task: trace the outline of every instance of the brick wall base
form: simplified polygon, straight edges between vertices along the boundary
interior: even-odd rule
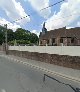
[[[70,68],[76,69],[80,69],[80,57],[78,56],[74,56],[62,55],[52,54],[42,53],[34,52],[20,51],[14,51],[16,50],[10,51],[9,49],[8,54],[17,56],[22,57],[29,59],[35,60],[48,63],[57,65]]]

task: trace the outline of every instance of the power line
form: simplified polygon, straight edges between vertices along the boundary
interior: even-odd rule
[[[77,13],[73,13],[67,16],[64,16],[65,17],[57,18],[54,21],[64,18],[67,18],[78,14]],[[53,19],[49,21],[53,21]],[[0,23],[1,25],[5,25]],[[7,23],[7,24],[10,24],[10,23]],[[47,23],[46,21],[45,23]],[[12,23],[12,22],[11,22]]]
[[[56,3],[44,8],[39,11],[41,11],[47,8],[51,7],[60,3],[66,0],[61,0],[63,1],[60,1]],[[23,19],[23,18],[27,18],[25,17],[31,16],[29,15],[22,17],[20,19],[16,19],[16,20],[8,23],[6,24],[10,24]],[[78,15],[76,13],[72,13],[74,14],[71,14],[67,16],[55,19],[55,20],[59,20],[60,19],[69,17],[74,15]],[[52,20],[54,19],[50,20],[50,21],[54,21]],[[27,23],[28,23],[28,22],[27,21]],[[47,23],[47,22],[46,21],[46,23]],[[0,24],[1,24],[1,23],[0,22]],[[4,25],[4,24],[3,23],[3,25]]]
[[[54,21],[57,20],[64,18],[67,18],[72,16],[77,15],[77,13],[74,13],[70,14],[70,15],[59,18],[56,18]],[[50,20],[51,21],[53,21],[53,20],[54,19]],[[46,21],[45,23],[47,23]]]
[[[55,20],[53,21],[59,20],[65,18],[71,17],[72,16],[77,15],[77,13],[73,13],[67,16],[62,17],[54,19],[49,20],[52,21]],[[48,21],[44,23],[50,22]]]
[[[62,0],[58,2],[48,6],[40,10],[41,11],[50,7],[54,7],[53,6],[58,4],[66,0]]]
[[[41,11],[47,9],[47,8],[52,7],[66,0],[62,0],[60,1],[55,3],[46,7],[41,9],[42,10],[38,10]],[[9,23],[6,24],[8,24],[13,23],[26,18],[29,16],[30,16],[32,15],[28,15],[23,17],[22,17],[13,21]],[[30,14],[34,14],[36,13],[32,13]]]

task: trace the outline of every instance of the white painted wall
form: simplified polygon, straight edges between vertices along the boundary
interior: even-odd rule
[[[45,53],[54,54],[65,55],[76,56],[80,56],[80,46],[9,46],[9,50],[13,50],[24,51],[34,52]]]

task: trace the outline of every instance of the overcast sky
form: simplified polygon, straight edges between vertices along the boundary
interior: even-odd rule
[[[41,11],[40,10],[48,6],[57,2],[62,1],[60,0],[0,0],[0,25],[4,24],[9,23],[8,26],[8,28],[10,28],[14,30],[14,31],[18,28],[23,27],[21,28],[27,29],[32,32],[39,34],[40,30],[41,32],[43,22],[46,22],[46,28],[49,30],[47,31],[52,30],[58,28],[60,28],[66,26],[68,27],[66,28],[76,27],[80,27],[80,0],[66,0],[50,8],[45,9]],[[16,22],[10,23],[13,21],[22,17],[28,16],[26,15],[31,15],[29,16],[24,19],[20,20]]]

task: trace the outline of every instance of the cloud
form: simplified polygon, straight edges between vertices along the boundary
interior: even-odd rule
[[[61,5],[60,10],[57,14],[52,14],[54,15],[50,17],[46,22],[46,28],[49,30],[51,30],[59,28],[66,26],[68,26],[72,23],[76,21],[80,16],[80,0],[75,0],[77,1],[73,0],[69,0],[65,2]]]
[[[4,10],[9,19],[11,19],[13,21],[22,17],[27,16],[27,15],[24,10],[23,7],[22,7],[20,2],[16,2],[16,0],[5,0],[7,1],[3,0],[0,0],[0,6],[2,9],[3,10]],[[24,21],[24,19],[20,21],[17,22],[22,25],[24,23],[26,23],[30,21],[30,17],[28,16]]]
[[[17,28],[21,28],[21,26],[16,24],[17,23],[13,23],[13,24],[8,21],[5,19],[0,17],[0,25],[4,26],[4,24],[8,24],[7,27],[9,29],[13,29],[11,30],[16,31]]]
[[[80,28],[80,22],[77,22],[77,26],[79,26]]]
[[[48,8],[41,11],[40,10],[48,6],[49,6],[49,0],[28,0],[33,8],[43,17],[46,18],[48,18],[51,13],[51,8]]]
[[[39,32],[36,30],[32,30],[32,33],[34,33],[39,37],[40,32]]]
[[[70,29],[75,27],[68,26],[70,27],[66,27],[66,29]]]
[[[28,0],[23,0],[26,2]]]

